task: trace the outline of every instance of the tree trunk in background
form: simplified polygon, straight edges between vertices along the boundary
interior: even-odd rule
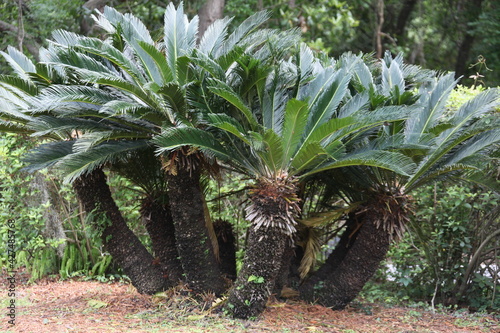
[[[258,316],[264,309],[282,266],[283,255],[287,244],[290,240],[290,237],[277,228],[268,228],[262,227],[256,230],[253,224],[250,227],[245,257],[243,262],[243,266],[240,272],[233,288],[230,292],[226,305],[226,310],[231,313],[234,317],[245,319]]]
[[[218,19],[223,18],[223,13],[225,4],[225,0],[207,0],[206,2],[199,11],[198,16],[199,14],[199,36],[198,34],[200,40],[208,27],[214,22]]]
[[[167,178],[169,198],[171,212],[175,228],[175,232],[178,251],[185,276],[185,280],[192,289],[196,292],[213,292],[220,296],[225,290],[225,284],[220,272],[208,231],[205,220],[204,197],[199,183],[200,177],[200,170],[194,167],[190,170],[185,170],[188,168],[178,168],[177,175],[167,174]]]
[[[468,63],[470,56],[470,52],[474,43],[475,38],[471,27],[465,26],[464,30],[465,32],[464,38],[460,44],[455,65],[455,78],[457,79],[461,76],[465,75],[467,69],[470,64]],[[477,21],[482,11],[482,4],[483,0],[470,0],[466,2],[464,10],[466,12],[465,16],[467,17],[467,24]]]
[[[382,28],[383,30],[384,18],[384,1],[382,0],[376,0],[376,19],[375,42],[376,58],[380,59],[381,58],[382,58],[384,52],[382,40],[383,35]]]
[[[219,250],[219,265],[222,275],[233,282],[236,278],[236,251],[235,242],[236,242],[231,223],[223,220],[219,220],[214,223],[214,228],[217,238]]]
[[[141,210],[141,217],[150,237],[155,258],[165,274],[174,284],[179,282],[182,278],[183,271],[178,255],[175,237],[175,230],[169,207],[167,202],[162,202],[162,199],[145,198],[142,203]]]
[[[330,256],[328,261],[330,266],[321,271],[317,277],[312,277],[311,282],[307,282],[300,288],[301,298],[318,303],[336,310],[341,310],[358,295],[364,286],[374,274],[385,257],[390,245],[390,235],[382,228],[377,228],[375,222],[366,212],[357,216],[359,222],[363,223],[357,235],[355,240],[349,248],[337,258]],[[342,253],[342,248],[338,250]]]
[[[139,293],[148,294],[152,294],[167,289],[173,285],[165,278],[159,266],[154,264],[154,259],[133,232],[128,227],[113,199],[103,171],[99,169],[89,174],[83,175],[73,182],[73,187],[87,214],[94,214],[94,226],[102,231],[101,236],[106,249],[112,256],[114,261],[121,266],[125,274],[131,279],[132,283],[137,289]]]
[[[406,27],[412,12],[419,0],[406,0],[403,4],[398,16],[394,32],[393,31],[394,38],[400,39],[404,39]]]

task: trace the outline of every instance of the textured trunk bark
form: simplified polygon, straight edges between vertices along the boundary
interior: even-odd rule
[[[112,256],[116,263],[120,265],[125,273],[131,280],[133,285],[137,288],[138,292],[145,294],[152,294],[168,288],[172,286],[164,277],[159,266],[154,265],[154,259],[136,236],[128,227],[113,199],[106,181],[106,177],[101,170],[96,170],[91,173],[80,177],[74,181],[73,186],[78,198],[81,202],[86,212],[95,214],[94,226],[102,231],[101,235],[106,249]]]
[[[342,246],[333,254],[328,259],[325,267],[319,270],[317,274],[313,275],[299,290],[301,294],[301,298],[318,303],[336,310],[342,309],[355,298],[379,267],[380,262],[384,259],[390,244],[390,235],[382,228],[377,228],[374,221],[367,214],[363,214],[357,217],[363,224],[359,230],[355,239],[351,245],[346,248]],[[341,239],[341,243],[346,242],[346,239]]]
[[[348,225],[345,231],[343,232],[341,237],[333,252],[328,257],[324,264],[305,281],[299,288],[301,295],[304,295],[308,299],[313,299],[314,288],[324,280],[328,278],[338,267],[339,265],[344,259],[355,241],[359,231],[356,226],[356,221],[353,214],[351,214],[347,223]]]
[[[459,47],[455,65],[455,78],[457,79],[466,73],[467,68],[469,65],[468,61],[470,56],[470,52],[474,43],[475,38],[470,28],[467,25],[465,29],[465,34],[463,39]],[[472,23],[476,21],[479,17],[482,11],[482,4],[483,0],[474,0],[466,2],[468,3],[464,10],[466,13],[467,19],[467,23]]]
[[[208,27],[214,22],[218,19],[223,18],[223,13],[225,4],[225,0],[206,0],[206,2],[203,6],[199,11],[199,38],[200,40]]]
[[[225,291],[225,284],[220,272],[205,222],[204,201],[203,194],[200,187],[199,179],[200,175],[198,169],[187,170],[184,168],[179,168],[176,175],[168,174],[167,177],[170,206],[172,216],[174,224],[178,251],[185,276],[185,280],[192,289],[197,293],[210,291],[219,295]]]
[[[236,270],[236,258],[235,237],[233,231],[232,225],[228,222],[223,220],[219,220],[214,223],[214,228],[217,238],[219,249],[219,265],[222,275],[233,282],[236,278],[237,273]]]
[[[141,218],[150,236],[153,250],[157,260],[165,275],[174,283],[178,283],[182,278],[183,270],[178,255],[175,237],[175,230],[168,204],[159,199],[145,198],[142,204],[141,211]]]
[[[290,237],[278,229],[261,227],[257,231],[253,225],[250,228],[246,252],[242,268],[236,281],[234,287],[230,292],[226,306],[226,308],[234,317],[246,319],[258,316],[264,309],[275,283],[282,265],[282,260],[286,245],[290,241]]]

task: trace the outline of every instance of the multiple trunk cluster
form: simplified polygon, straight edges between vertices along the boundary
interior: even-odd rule
[[[155,257],[151,255],[126,224],[112,197],[103,171],[98,169],[77,179],[72,185],[85,210],[94,214],[94,227],[101,231],[106,248],[130,279],[140,293],[152,294],[174,286],[182,281],[188,285],[195,294],[211,293],[222,295],[229,291],[225,307],[236,317],[243,318],[256,317],[263,311],[270,295],[280,296],[281,289],[299,280],[297,271],[294,267],[300,248],[295,248],[294,235],[282,226],[278,228],[279,223],[288,224],[299,212],[294,184],[287,183],[284,187],[273,188],[263,180],[251,193],[253,204],[247,212],[249,216],[257,215],[266,217],[269,223],[253,223],[248,230],[246,253],[241,271],[236,279],[235,238],[230,224],[224,221],[215,221],[213,228],[217,237],[217,254],[210,239],[207,226],[202,193],[199,182],[199,171],[179,169],[175,175],[168,175],[168,198],[144,198],[141,209],[142,220],[150,236]],[[301,298],[341,309],[353,300],[375,271],[388,250],[391,236],[366,213],[351,214],[351,219],[336,248],[322,267],[297,288]],[[289,195],[295,200],[290,202]]]

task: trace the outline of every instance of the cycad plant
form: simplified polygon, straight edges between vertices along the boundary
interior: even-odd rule
[[[455,85],[453,73],[436,77],[432,75],[423,81],[418,92],[411,85],[411,80],[400,56],[394,59],[387,54],[382,65],[382,76],[387,78],[384,82],[393,82],[387,91],[395,92],[412,91],[419,98],[415,104],[416,108],[406,121],[389,124],[373,135],[365,138],[363,144],[366,149],[386,149],[403,153],[415,162],[415,167],[408,175],[364,166],[355,166],[329,173],[322,180],[329,189],[328,193],[338,195],[355,207],[346,218],[345,230],[335,250],[328,258],[323,266],[300,287],[302,297],[336,309],[342,309],[359,293],[364,285],[375,272],[379,264],[383,260],[392,240],[402,237],[411,211],[411,192],[420,186],[450,178],[478,182],[482,179],[480,173],[490,158],[491,151],[497,148],[500,139],[499,120],[488,113],[500,104],[497,89],[490,89],[465,104],[455,113],[447,116],[445,106],[449,94]]]
[[[50,165],[62,157],[71,153],[77,134],[81,129],[79,124],[86,121],[75,116],[72,124],[64,119],[58,118],[56,114],[49,112],[38,113],[32,112],[36,105],[36,98],[41,91],[54,84],[68,84],[72,81],[51,67],[43,64],[34,64],[25,56],[13,48],[9,47],[6,53],[2,54],[13,68],[15,75],[1,77],[0,119],[2,119],[2,131],[29,134],[50,142],[43,145],[34,157],[38,154],[43,156],[42,163],[37,165],[30,165],[31,170]],[[112,197],[102,170],[98,167],[91,174],[78,177],[73,186],[86,211],[96,217],[95,227],[101,229],[103,240],[106,248],[128,276],[140,292],[153,293],[173,285],[163,275],[159,268],[153,265],[154,260],[140,241],[127,226]],[[101,123],[94,121],[97,126],[109,126],[109,124]],[[54,130],[47,130],[50,123]],[[87,121],[87,125],[91,125],[93,121]]]
[[[135,179],[138,185],[145,187],[147,178],[132,168],[152,159],[150,139],[159,133],[163,128],[185,126],[200,127],[195,101],[198,87],[192,78],[196,70],[189,57],[193,57],[205,65],[220,62],[227,68],[250,47],[255,47],[264,40],[265,35],[255,38],[248,37],[268,16],[260,12],[247,20],[232,33],[228,33],[229,20],[217,21],[206,33],[197,46],[197,17],[189,21],[184,14],[181,6],[176,10],[171,3],[165,12],[165,35],[162,41],[154,43],[143,23],[130,14],[123,15],[108,6],[95,20],[107,33],[107,40],[81,36],[65,31],[55,31],[48,49],[41,52],[46,65],[65,76],[70,82],[63,85],[53,84],[36,96],[34,112],[38,114],[51,113],[38,122],[38,135],[69,130],[76,135],[74,142],[44,145],[31,157],[31,162],[40,167],[53,166],[63,171],[71,182],[102,167],[109,167]],[[176,241],[186,280],[195,291],[213,291],[220,294],[224,289],[224,282],[220,277],[215,256],[216,243],[205,208],[204,200],[199,183],[200,174],[211,168],[211,161],[198,151],[182,147],[160,158],[167,183],[169,209],[175,225]],[[65,146],[66,150],[53,151],[58,146]],[[155,207],[154,203],[145,201],[146,207]]]
[[[350,149],[360,138],[386,123],[403,120],[411,109],[405,106],[390,106],[371,110],[367,109],[368,96],[351,96],[349,86],[352,76],[350,69],[354,64],[345,62],[319,61],[306,46],[295,49],[294,34],[289,32],[285,35],[272,36],[258,52],[239,61],[231,76],[219,77],[215,75],[207,81],[207,87],[203,94],[214,94],[226,102],[220,109],[205,109],[204,114],[207,130],[187,126],[167,129],[153,141],[160,147],[159,152],[168,152],[182,146],[189,145],[214,156],[254,179],[255,183],[249,194],[250,204],[246,209],[246,218],[251,222],[243,266],[230,293],[226,307],[235,317],[248,318],[258,315],[264,308],[282,265],[282,259],[287,243],[293,240],[300,211],[298,184],[312,175],[339,168],[357,165],[367,165],[377,168],[386,168],[407,176],[414,166],[412,160],[399,152],[392,152],[379,149],[363,150]],[[362,63],[361,57],[354,57],[356,63]]]

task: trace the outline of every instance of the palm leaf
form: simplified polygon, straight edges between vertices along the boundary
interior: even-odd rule
[[[308,172],[306,172],[300,176],[302,178],[321,172],[338,168],[350,166],[369,166],[389,170],[404,176],[408,176],[414,172],[415,165],[410,158],[400,153],[387,151],[370,150],[346,155],[344,158],[330,162],[329,161]]]
[[[51,167],[55,165],[59,162],[66,156],[72,152],[74,141],[58,141],[56,142],[51,142],[43,144],[36,148],[30,151],[23,160],[27,165],[24,169],[29,172],[33,172],[39,170]]]
[[[32,61],[21,52],[11,46],[7,46],[7,53],[0,51],[0,54],[3,56],[14,71],[20,78],[27,80],[29,79],[27,73],[36,72],[36,68]]]
[[[296,148],[300,142],[307,122],[308,112],[309,111],[307,103],[292,98],[287,104],[284,117],[282,136],[282,140],[284,145],[283,152],[283,163],[281,167],[284,169],[286,164],[288,164],[295,152]]]
[[[157,152],[162,153],[174,150],[183,146],[191,146],[200,148],[202,150],[223,160],[227,160],[233,157],[217,140],[211,133],[198,128],[188,127],[175,127],[171,128],[168,128],[151,141],[158,146]]]

